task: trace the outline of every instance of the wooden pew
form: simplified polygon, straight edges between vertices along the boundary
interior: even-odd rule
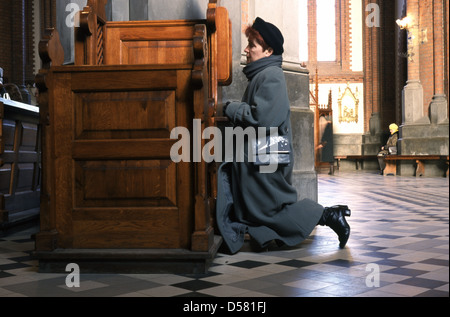
[[[386,163],[386,167],[384,171],[384,175],[390,175],[388,174],[397,175],[397,161],[415,161],[416,167],[415,176],[419,177],[425,175],[425,161],[437,161],[441,160],[446,161],[448,166],[448,156],[436,155],[385,155],[384,159]],[[446,173],[448,177],[448,167]]]
[[[0,98],[0,236],[12,228],[30,221],[38,219],[39,214],[40,194],[40,137],[39,116],[39,109],[34,106]]]
[[[52,62],[52,56],[58,57],[60,51],[56,33],[52,31],[46,47],[52,48],[40,54],[50,60],[37,76],[44,103],[41,118],[43,125],[43,184],[41,204],[41,230],[36,236],[36,255],[42,272],[63,272],[67,263],[79,263],[82,272],[134,272],[205,273],[221,242],[221,237],[214,232],[215,174],[216,165],[193,161],[176,163],[171,158],[171,148],[177,140],[170,138],[174,127],[185,127],[193,136],[194,122],[200,122],[200,132],[216,122],[217,100],[221,86],[231,83],[231,27],[226,8],[217,7],[216,1],[210,1],[206,20],[107,22],[101,9],[105,1],[88,1],[88,5],[80,14],[80,27],[76,29],[75,65],[65,66]],[[223,53],[222,47],[230,57],[224,59],[218,55]]]
[[[363,169],[363,164],[365,160],[373,160],[377,159],[377,155],[339,155],[341,156],[336,156],[334,157],[337,162],[337,168],[339,171],[340,161],[343,160],[350,160],[355,162],[355,168],[356,170]]]

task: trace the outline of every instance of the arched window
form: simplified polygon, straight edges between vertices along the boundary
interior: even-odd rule
[[[299,0],[299,56],[299,61],[309,61],[308,45],[309,41],[308,18],[308,0]]]
[[[341,0],[299,0],[299,55],[300,61],[334,62],[338,60],[337,54],[338,50],[337,46],[339,44],[336,33],[337,27],[337,23],[336,4]]]
[[[317,40],[317,61],[336,61],[336,25],[335,0],[318,0],[316,2]]]

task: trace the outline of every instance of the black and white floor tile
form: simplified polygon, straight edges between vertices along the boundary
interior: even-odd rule
[[[449,297],[449,178],[386,177],[361,171],[352,173],[341,172],[333,176],[319,173],[319,203],[325,206],[344,203],[349,205],[353,215],[348,219],[352,229],[351,237],[345,249],[339,249],[337,237],[329,227],[317,227],[308,239],[295,248],[283,249],[271,249],[261,252],[242,251],[234,255],[219,253],[213,263],[207,275],[144,274],[81,274],[79,287],[66,287],[66,274],[37,273],[37,261],[30,256],[35,244],[31,235],[39,230],[35,227],[0,238],[0,297],[222,297],[245,298],[280,297]]]

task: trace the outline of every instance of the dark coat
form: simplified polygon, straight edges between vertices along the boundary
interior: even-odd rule
[[[244,242],[244,235],[247,231],[253,239],[262,247],[274,240],[290,246],[296,245],[308,237],[318,222],[323,212],[323,207],[314,201],[307,199],[297,202],[297,192],[291,182],[293,167],[293,156],[291,150],[291,164],[287,166],[281,166],[273,173],[260,173],[259,168],[247,160],[243,162],[225,162],[220,166],[218,176],[218,191],[216,217],[218,226],[226,244],[232,253],[238,252]],[[228,104],[225,110],[226,115],[235,126],[245,127],[277,127],[292,140],[290,118],[290,104],[288,98],[284,74],[281,68],[281,57],[272,56],[249,64],[251,72],[247,69],[243,70],[249,79],[249,84],[241,102],[232,102]]]
[[[325,127],[321,141],[321,143],[323,146],[321,154],[321,161],[324,162],[328,162],[333,163],[334,161],[334,151],[333,132],[333,128],[331,123],[327,123],[326,127]]]
[[[389,153],[389,148],[392,147],[397,147],[398,137],[398,132],[394,132],[396,133],[391,134],[388,139],[386,145],[384,145],[383,149],[377,154],[379,155],[388,155]]]

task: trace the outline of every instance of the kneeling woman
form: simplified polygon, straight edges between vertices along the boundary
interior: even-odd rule
[[[274,173],[261,173],[258,166],[248,159],[243,162],[224,162],[219,169],[217,208],[216,220],[220,231],[231,253],[238,253],[244,242],[244,236],[247,232],[263,249],[272,241],[294,247],[308,237],[316,225],[327,225],[337,233],[341,248],[345,247],[350,235],[350,227],[345,218],[351,214],[347,206],[324,207],[309,199],[297,201],[297,192],[291,182],[293,167],[293,154],[290,150],[290,165],[279,166]],[[241,101],[228,102],[224,109],[224,113],[235,127],[253,127],[257,130],[261,127],[278,127],[280,133],[286,135],[292,144],[290,116],[290,107],[284,74],[282,68],[282,59],[284,39],[278,28],[258,17],[252,26],[247,28],[248,45],[245,51],[247,58],[247,65],[243,70],[249,81],[247,89]]]

